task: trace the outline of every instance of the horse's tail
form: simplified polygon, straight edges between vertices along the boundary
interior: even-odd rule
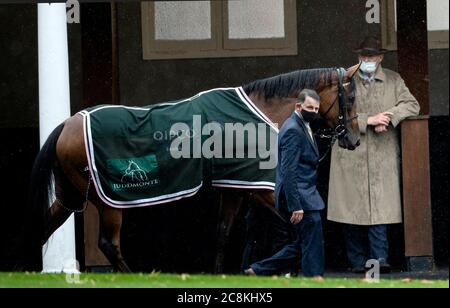
[[[45,228],[47,209],[48,211],[50,198],[53,193],[54,179],[53,175],[56,164],[56,147],[57,141],[64,127],[64,122],[54,129],[42,147],[35,160],[30,177],[28,197],[29,198],[28,203],[31,211],[34,217],[39,217],[39,228],[37,234],[43,239]]]
[[[64,127],[64,122],[57,127],[51,133],[35,159],[30,178],[28,192],[28,211],[23,233],[23,244],[25,248],[23,252],[25,255],[24,262],[21,266],[29,267],[30,262],[33,263],[34,258],[41,255],[42,251],[42,246],[46,240],[45,236],[47,223],[47,219],[50,199],[53,193],[54,179],[54,173],[56,166],[56,145],[59,137]]]

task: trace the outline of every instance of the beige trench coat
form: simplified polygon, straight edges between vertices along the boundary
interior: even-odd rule
[[[390,70],[384,69],[380,66],[376,73],[374,82],[365,82],[357,73],[356,80],[356,100],[359,117],[359,126],[361,133],[361,145],[354,151],[349,151],[341,148],[336,144],[332,151],[328,203],[328,219],[336,222],[359,225],[370,225],[402,223],[401,196],[400,185],[401,181],[400,148],[398,126],[401,121],[408,117],[418,115],[420,107],[417,101],[410,92],[399,74]],[[379,134],[375,133],[374,127],[366,125],[368,117],[387,111],[393,113],[392,120],[387,132]]]

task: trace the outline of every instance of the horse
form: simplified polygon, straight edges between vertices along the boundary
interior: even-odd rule
[[[37,156],[31,174],[29,188],[29,201],[31,219],[27,227],[26,239],[28,248],[40,251],[49,238],[67,219],[73,212],[80,211],[89,201],[98,209],[100,231],[97,245],[117,272],[131,272],[121,253],[120,236],[122,221],[122,210],[108,205],[100,198],[97,190],[91,185],[87,157],[83,132],[83,120],[81,115],[77,113],[64,121],[50,134]],[[339,146],[353,151],[359,144],[359,131],[354,94],[353,77],[359,66],[355,65],[347,69],[341,68],[306,69],[254,81],[242,87],[248,97],[259,110],[271,121],[281,127],[287,118],[292,115],[300,91],[306,88],[317,90],[321,100],[319,112],[330,128],[333,139],[339,141]],[[281,218],[274,207],[275,201],[272,189],[220,188],[220,217],[215,272],[223,272],[224,247],[228,240],[233,222],[244,200],[252,200],[268,208],[276,215]],[[139,171],[138,167],[129,162],[127,177],[132,177],[132,168]],[[53,190],[56,198],[53,202],[51,198]],[[143,176],[138,172],[136,176]]]

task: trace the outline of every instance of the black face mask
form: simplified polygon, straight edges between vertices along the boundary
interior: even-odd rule
[[[310,112],[305,110],[301,110],[301,114],[304,120],[305,121],[309,123],[313,121],[317,118],[317,113],[315,112]]]

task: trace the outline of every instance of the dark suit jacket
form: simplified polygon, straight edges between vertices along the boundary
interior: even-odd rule
[[[311,138],[303,121],[297,114],[294,113],[285,123],[279,132],[278,147],[278,161],[275,192],[276,202],[276,207],[279,209],[281,197],[283,199],[288,211],[292,212],[301,210],[308,211],[324,210],[324,203],[316,187],[317,177],[317,170],[320,158],[316,142]]]

